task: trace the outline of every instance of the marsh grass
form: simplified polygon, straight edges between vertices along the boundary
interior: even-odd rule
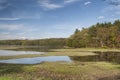
[[[51,49],[51,51],[60,52],[88,52],[101,51],[106,52],[111,51],[120,52],[120,49],[114,48],[106,48],[108,49],[100,48],[77,48],[73,49]]]
[[[0,79],[11,80],[12,77],[12,80],[98,80],[100,78],[104,77],[115,76],[119,74],[120,72],[120,65],[110,64],[112,63],[98,62],[97,63],[91,62],[93,63],[89,62],[79,62],[71,63],[59,62],[55,62],[49,63],[51,62],[45,62],[45,63],[33,65],[26,65],[10,64],[1,64],[0,67]]]

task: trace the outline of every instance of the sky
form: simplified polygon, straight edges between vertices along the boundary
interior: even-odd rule
[[[81,30],[83,27],[86,28],[97,23],[98,22],[112,22],[115,20],[120,19],[120,0],[0,0],[0,40],[15,39],[34,39],[53,38],[66,38],[70,36],[75,30],[77,28]]]

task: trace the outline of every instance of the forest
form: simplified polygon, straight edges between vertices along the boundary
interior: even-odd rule
[[[30,40],[0,40],[0,45],[20,45],[25,46],[29,45],[36,46],[57,46],[66,47],[64,46],[75,48],[90,47],[105,48],[119,48],[120,46],[120,20],[116,20],[112,23],[110,22],[98,23],[87,28],[82,28],[82,30],[76,29],[74,33],[68,38],[52,38],[46,39]]]
[[[100,23],[95,24],[97,25],[92,25],[92,26],[88,28],[84,28],[81,30],[76,29],[73,35],[72,34],[68,40],[67,39],[67,44],[68,46],[77,48],[84,47],[96,47],[100,48],[98,47],[102,48],[100,47],[105,48],[109,47],[112,48],[116,48],[120,47],[120,20],[117,20],[112,23],[110,22]]]
[[[49,39],[45,39],[31,40],[27,40],[29,39],[23,40],[2,40],[0,41],[0,45],[12,45],[25,46],[47,46],[60,47],[64,47],[62,46],[66,45],[66,38],[51,38]]]

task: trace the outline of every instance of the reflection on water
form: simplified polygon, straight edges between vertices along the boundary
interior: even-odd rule
[[[43,52],[47,52],[51,50],[49,49],[60,49],[62,47],[58,46],[22,46],[18,47],[14,49],[8,49],[8,50],[21,51],[32,51]]]
[[[5,50],[0,50],[0,56],[12,56],[17,55],[30,54],[44,54],[44,52],[39,52],[27,51],[17,51]]]
[[[49,56],[45,57],[41,57],[29,58],[13,59],[5,60],[0,60],[0,63],[6,63],[19,64],[35,64],[45,62],[53,62],[60,61],[71,62],[70,58],[67,56]]]
[[[11,49],[9,50],[20,51],[31,51],[44,52],[48,52],[51,47],[47,46],[22,46],[24,47],[20,47],[15,49]]]
[[[99,55],[85,56],[76,56],[70,57],[71,59],[75,61],[88,62],[93,62],[106,61],[107,62],[120,64],[120,52],[94,52]]]
[[[69,56],[71,57],[67,56],[53,56],[43,57],[27,58],[16,59],[4,60],[0,60],[0,63],[11,63],[26,64],[33,64],[40,63],[46,61],[51,61],[49,62],[54,61],[52,62],[57,61],[68,61],[66,62],[73,61],[88,62],[98,62],[103,61],[107,62],[120,64],[120,52],[94,52],[98,55],[81,56]],[[30,54],[44,54],[44,52],[34,52],[37,51],[41,51],[41,47],[35,48],[37,47],[32,48],[34,47],[29,48],[31,47],[27,48],[23,48],[23,51],[21,48],[20,50],[18,49],[17,51],[5,50],[0,50],[0,56],[11,56],[15,55]],[[45,50],[45,49],[44,47],[43,49]],[[49,48],[46,48],[46,50],[47,49]],[[30,52],[29,50],[30,48]]]

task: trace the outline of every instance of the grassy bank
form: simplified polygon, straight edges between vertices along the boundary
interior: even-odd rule
[[[64,52],[68,51],[66,52],[88,52],[101,51],[106,52],[107,51],[111,51],[120,52],[120,49],[116,48],[105,48],[107,49],[103,48],[76,48],[74,49],[52,49],[52,51]]]

